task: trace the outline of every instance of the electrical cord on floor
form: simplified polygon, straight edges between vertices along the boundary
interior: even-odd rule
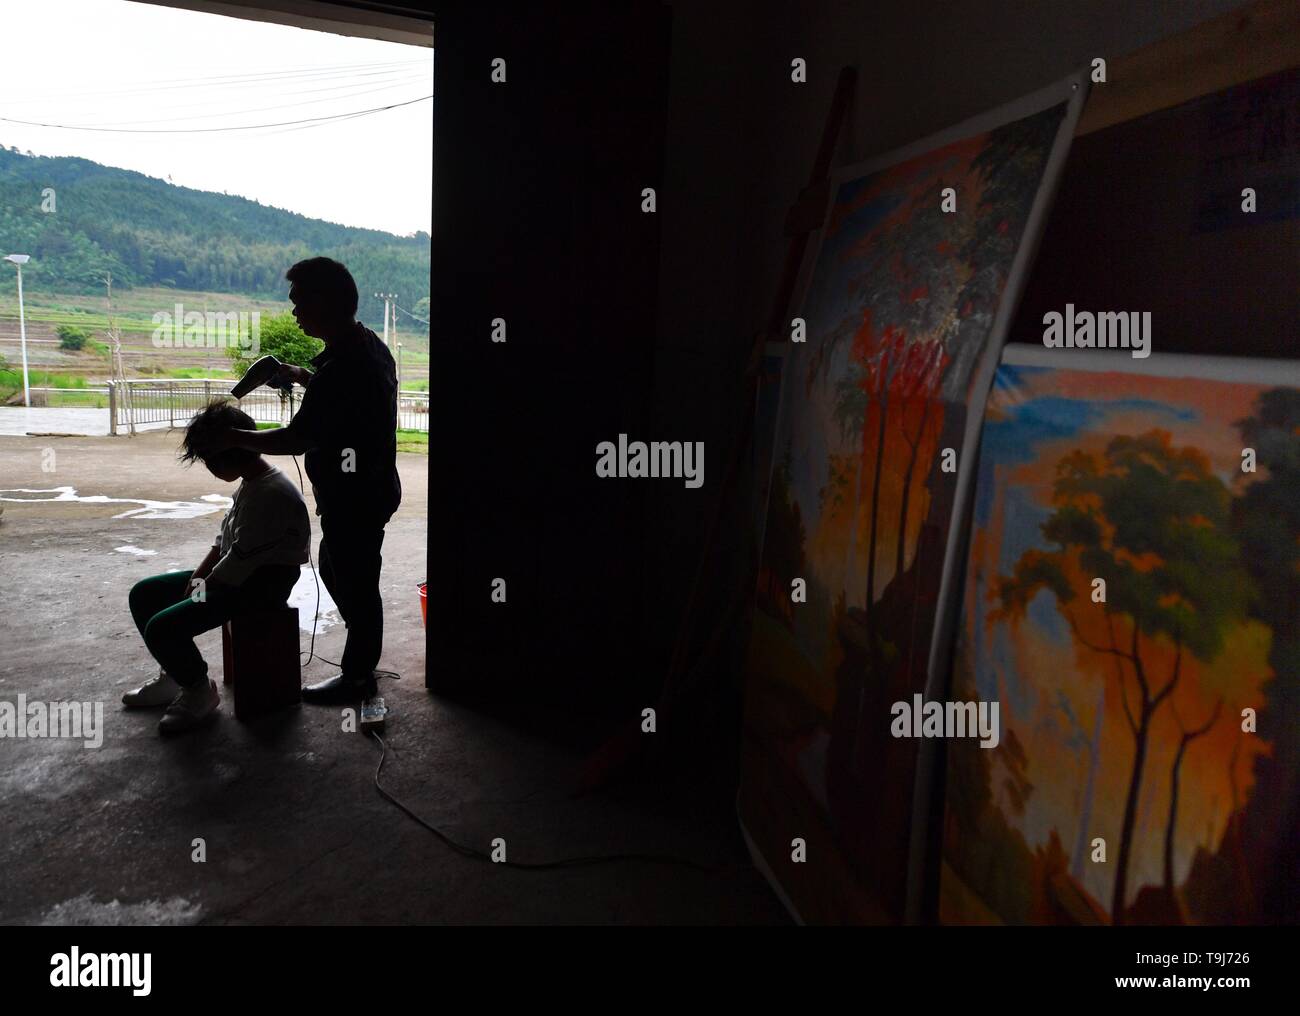
[[[620,854],[566,858],[549,862],[528,863],[505,861],[494,861],[490,854],[476,850],[455,841],[420,816],[381,785],[380,777],[387,755],[387,745],[377,732],[369,733],[381,746],[381,755],[373,777],[374,785],[380,796],[439,839],[445,846],[464,857],[520,870],[539,871],[617,863],[637,862],[685,867],[707,874],[722,874],[743,869],[735,866],[709,866],[690,859],[661,854]],[[304,667],[316,659],[341,668],[340,664],[317,655],[314,648],[318,622],[320,601],[320,581],[311,552],[310,538],[307,547],[310,567],[315,581],[316,599],[310,645]],[[298,474],[299,482],[305,500],[305,487],[301,469],[296,454],[293,458]]]
[[[716,875],[747,870],[752,866],[711,866],[690,859],[670,855],[633,853],[565,858],[554,861],[531,863],[494,860],[489,854],[458,843],[419,815],[382,786],[380,777],[387,755],[387,745],[378,733],[371,730],[370,734],[381,746],[381,755],[373,777],[374,785],[380,796],[428,831],[447,847],[465,858],[527,871],[539,871],[617,863],[637,862],[684,867],[703,873]]]
[[[318,626],[320,599],[320,582],[312,554],[310,533],[308,533],[307,550],[309,561],[315,584],[316,596],[311,637],[307,660],[301,666],[308,666],[316,657],[314,650],[314,645]],[[300,488],[305,502],[305,484],[297,456],[292,456],[298,475]],[[341,664],[320,657],[322,661],[341,668]]]

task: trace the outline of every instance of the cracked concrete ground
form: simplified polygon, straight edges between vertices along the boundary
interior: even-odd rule
[[[720,874],[636,862],[529,873],[459,857],[379,796],[372,783],[379,752],[371,738],[342,732],[338,708],[303,706],[247,725],[235,720],[225,693],[218,721],[188,736],[164,740],[156,733],[157,712],[123,712],[119,696],[149,676],[152,668],[125,609],[129,586],[145,575],[198,562],[210,544],[231,486],[175,462],[176,432],[132,437],[0,437],[0,558],[0,700],[104,702],[104,740],[97,749],[72,740],[0,738],[0,921],[7,923],[779,923],[787,920],[777,900],[747,861],[730,809],[696,780],[679,780],[580,798],[570,795],[583,755],[569,742],[429,694],[423,686],[425,648],[415,584],[425,578],[426,457],[400,455],[405,497],[384,544],[385,651],[381,666],[403,675],[383,688],[391,707],[384,785],[407,805],[457,839],[487,850],[493,837],[504,837],[511,861],[621,852],[673,854],[724,866]],[[317,652],[337,660],[345,631],[337,621],[317,636]],[[217,679],[221,675],[220,635],[212,632],[198,640]],[[330,667],[317,661],[303,672],[307,680],[329,676]],[[197,838],[206,846],[206,861],[194,861]],[[13,494],[17,487],[58,493]]]

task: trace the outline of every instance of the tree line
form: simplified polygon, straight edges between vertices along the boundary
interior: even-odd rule
[[[285,295],[284,270],[301,258],[323,254],[344,262],[354,274],[361,296],[360,318],[382,323],[383,303],[372,296],[375,291],[398,292],[401,305],[412,310],[429,294],[430,238],[424,231],[405,237],[376,230],[347,227],[265,205],[249,199],[176,186],[134,171],[106,167],[82,158],[34,156],[0,145],[0,234],[9,250],[32,255],[23,277],[33,290],[74,293],[101,292],[105,273],[111,272],[115,287],[149,286],[273,297]],[[406,332],[424,328],[403,315],[399,326]]]

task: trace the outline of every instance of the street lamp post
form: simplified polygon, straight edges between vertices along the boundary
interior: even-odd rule
[[[29,255],[21,254],[11,254],[5,256],[5,260],[15,264],[17,271],[17,280],[20,322],[20,338],[23,373],[24,401],[25,407],[30,407],[30,396],[27,354],[25,332],[25,317],[21,271],[22,265],[29,261]]]

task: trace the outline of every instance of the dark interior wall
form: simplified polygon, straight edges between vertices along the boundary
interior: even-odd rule
[[[1286,214],[1295,205],[1294,168],[1300,158],[1300,141],[1290,126],[1300,105],[1299,69],[1269,75],[1077,138],[1009,341],[1040,344],[1047,311],[1063,312],[1068,302],[1079,310],[1143,310],[1151,314],[1153,352],[1288,358],[1296,353],[1295,323],[1300,317],[1300,218]],[[1251,215],[1241,213],[1241,187],[1248,185],[1257,190],[1258,212]]]
[[[714,3],[674,3],[668,129],[652,433],[705,441],[708,474],[703,492],[660,483],[649,490],[649,568],[645,577],[652,644],[665,657],[675,636],[726,462],[735,452],[744,419],[741,379],[751,338],[767,321],[787,246],[782,231],[786,210],[806,182],[841,65],[855,64],[859,81],[835,164],[855,162],[925,136],[1061,78],[1099,56],[1114,58],[1239,6],[1242,0],[916,0],[888,3],[722,0]],[[705,672],[705,680],[736,682],[745,627],[727,607],[742,590],[747,542],[741,503],[734,503],[709,554],[703,624],[726,624],[733,636]],[[791,83],[790,61],[797,56],[807,60],[808,83]]]
[[[641,488],[637,483],[596,478],[596,444],[642,430],[650,389],[658,263],[658,219],[641,211],[641,189],[658,185],[662,165],[668,11],[657,3],[544,5],[448,4],[438,8],[435,63],[432,393],[429,542],[429,685],[554,699],[593,709],[637,697],[637,634],[641,628],[640,576],[647,553]],[[492,61],[505,60],[506,83],[492,82]],[[504,319],[506,342],[492,342],[493,319]],[[505,603],[492,601],[493,581],[505,578]]]

